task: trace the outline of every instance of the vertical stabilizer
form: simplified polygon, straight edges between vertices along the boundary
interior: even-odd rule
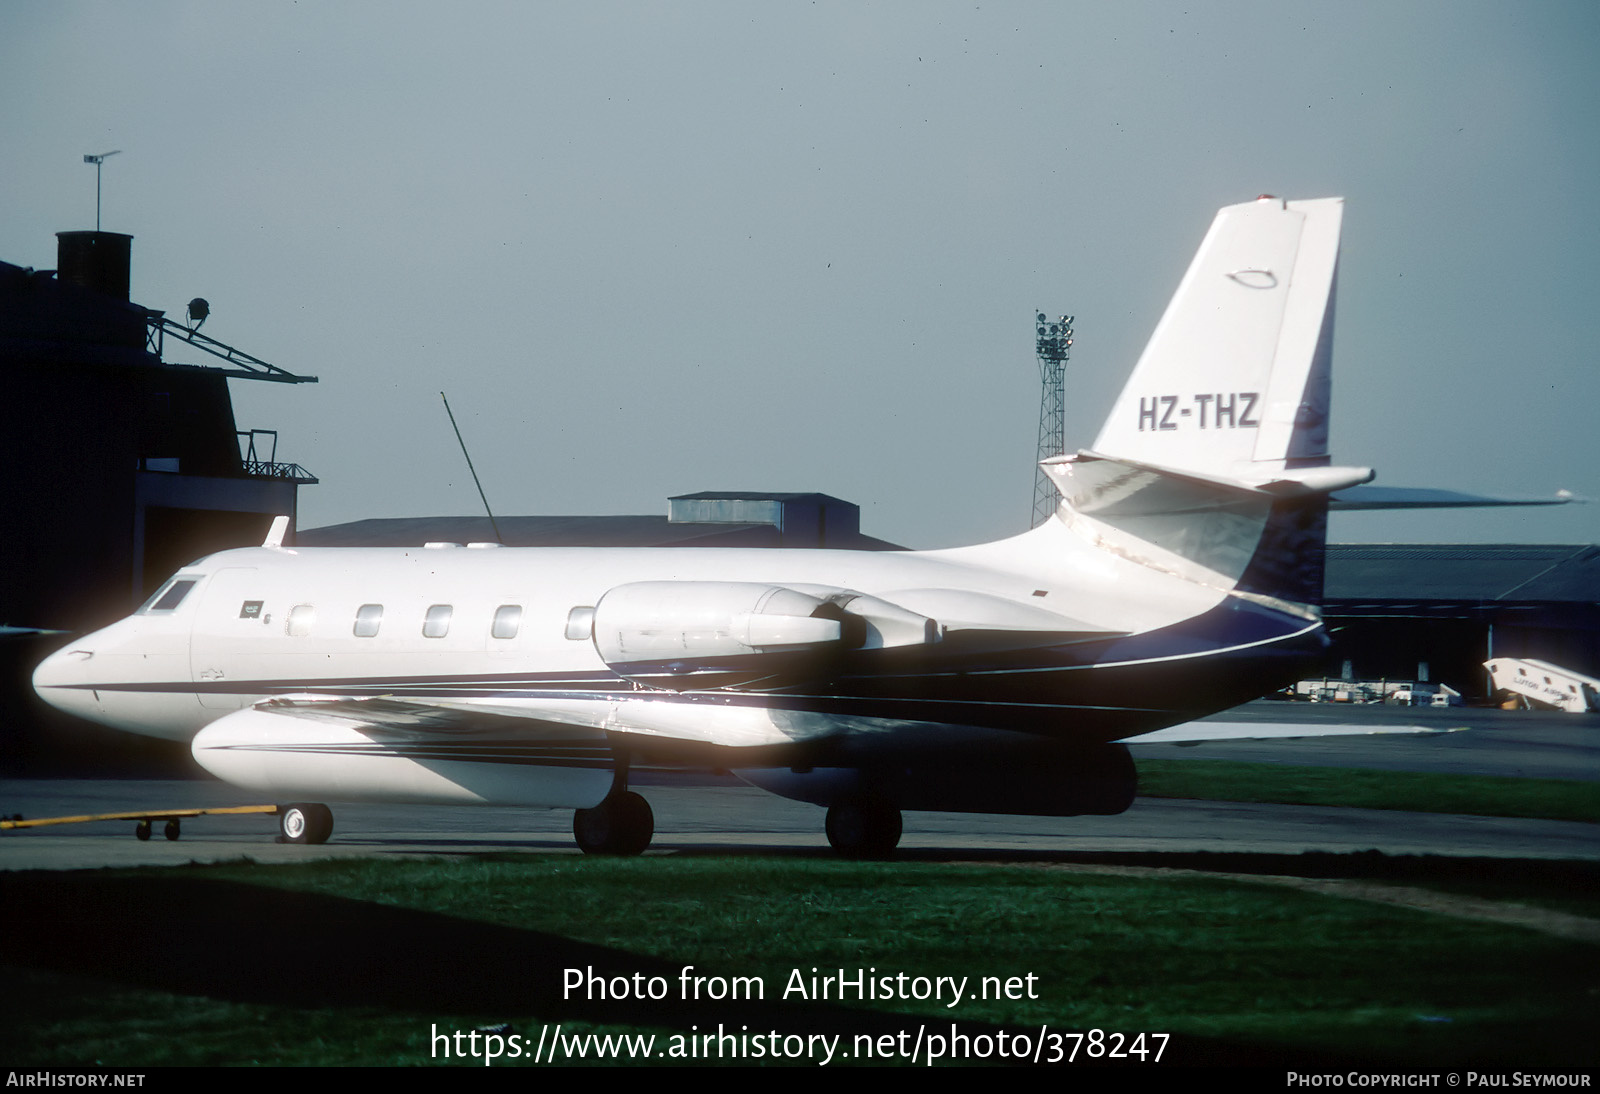
[[[1255,480],[1280,469],[1327,463],[1328,368],[1342,198],[1289,202],[1266,198],[1221,209],[1095,443],[1095,454],[1226,479]]]
[[[1370,479],[1371,469],[1330,467],[1328,427],[1333,309],[1343,199],[1286,202],[1268,197],[1221,209],[1091,450],[1044,463],[1063,496],[1060,518],[1082,536],[1113,553],[1201,583],[1303,604],[1320,601],[1327,493]]]

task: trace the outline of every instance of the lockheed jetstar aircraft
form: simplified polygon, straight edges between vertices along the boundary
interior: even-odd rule
[[[70,644],[37,668],[34,687],[53,706],[134,733],[189,741],[198,763],[223,780],[280,800],[286,839],[320,843],[333,826],[326,801],[516,805],[575,809],[574,835],[585,852],[639,853],[654,835],[650,806],[627,786],[634,765],[714,765],[769,791],[826,807],[827,838],[846,855],[884,855],[899,842],[902,809],[1072,816],[1122,813],[1135,799],[1136,773],[1123,742],[1240,736],[1239,727],[1187,724],[1296,680],[1327,646],[1319,611],[1328,495],[1372,478],[1370,469],[1332,466],[1328,448],[1329,368],[1342,201],[1263,198],[1221,210],[1093,447],[1045,464],[1062,497],[1055,518],[1018,537],[966,548],[907,553],[809,549],[566,549],[434,544],[412,549],[288,548],[280,517],[262,547],[220,552],[183,568],[131,617]]]

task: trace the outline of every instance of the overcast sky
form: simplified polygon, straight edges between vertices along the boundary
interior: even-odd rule
[[[860,503],[865,532],[917,547],[973,542],[1023,530],[1031,513],[1039,393],[1031,324],[1035,309],[1078,316],[1065,428],[1069,447],[1087,446],[1218,207],[1260,195],[1347,198],[1335,355],[1334,458],[1378,467],[1379,482],[1508,494],[1600,496],[1600,389],[1591,319],[1600,309],[1600,5],[1592,3],[471,3],[107,3],[7,0],[0,4],[0,261],[53,268],[55,231],[94,226],[94,172],[82,155],[121,149],[104,167],[104,229],[133,234],[133,299],[179,316],[191,296],[211,301],[205,332],[321,384],[232,383],[238,424],[279,430],[279,454],[324,480],[301,491],[302,527],[373,517],[477,513],[479,503],[438,396],[446,390],[498,514],[661,513],[670,494],[711,489],[816,490]],[[1600,542],[1600,503],[1563,509],[1337,517],[1336,540]]]

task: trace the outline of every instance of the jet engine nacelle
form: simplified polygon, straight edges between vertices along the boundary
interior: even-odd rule
[[[934,621],[872,597],[842,589],[808,586],[803,589],[769,584],[734,582],[661,581],[624,584],[610,589],[593,609],[592,636],[598,654],[613,671],[636,682],[676,690],[781,684],[823,676],[832,658],[848,650],[935,642],[939,631]]]

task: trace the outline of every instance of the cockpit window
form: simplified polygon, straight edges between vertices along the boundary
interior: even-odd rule
[[[140,614],[159,612],[169,612],[176,609],[193,587],[198,583],[198,579],[173,579],[152,597],[140,610]]]

